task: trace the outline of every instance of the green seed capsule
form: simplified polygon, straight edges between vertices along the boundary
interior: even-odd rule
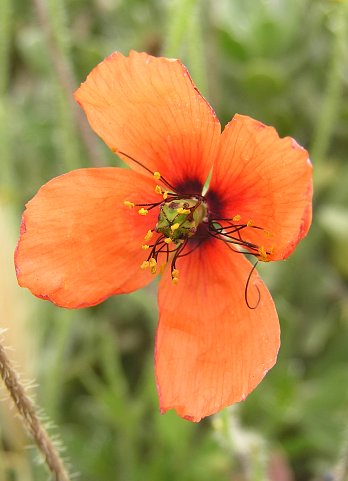
[[[160,211],[156,228],[157,232],[163,233],[166,238],[170,238],[175,243],[179,243],[194,235],[200,223],[203,221],[207,214],[207,208],[205,203],[199,198],[191,197],[193,198],[173,200],[163,203],[160,207]]]

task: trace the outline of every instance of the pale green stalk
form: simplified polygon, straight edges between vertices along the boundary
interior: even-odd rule
[[[10,114],[10,110],[8,106],[9,69],[9,49],[11,33],[11,24],[13,5],[12,0],[2,0],[0,11],[0,156],[1,174],[0,197],[5,193],[5,196],[11,195],[11,190],[14,183],[13,175],[13,171],[11,167],[10,154],[10,134],[8,126],[12,124],[9,118]]]
[[[180,58],[184,58],[188,66],[192,76],[199,89],[206,92],[206,79],[205,60],[201,22],[201,13],[202,0],[174,0],[168,10],[168,16],[166,38],[163,54],[167,57]]]
[[[9,48],[11,32],[12,6],[12,0],[2,0],[1,4],[0,13],[0,80],[0,94],[2,95],[6,92],[8,87],[9,69]]]
[[[46,0],[49,17],[49,21],[51,30],[56,46],[60,53],[64,58],[66,63],[70,63],[71,55],[71,50],[70,31],[69,33],[67,14],[65,5],[64,0]],[[72,76],[72,71],[68,74]],[[69,71],[71,69],[68,67]]]
[[[172,4],[168,10],[168,17],[166,37],[164,52],[163,52],[166,57],[178,57],[184,42],[190,22],[190,19],[199,0],[172,0]]]
[[[348,2],[344,1],[336,5],[331,17],[333,37],[330,63],[328,67],[328,73],[326,89],[324,95],[315,130],[313,144],[311,150],[311,156],[316,165],[322,163],[327,154],[337,122],[340,108],[340,101],[343,82],[344,69],[346,68],[348,57],[348,35]]]
[[[189,26],[187,34],[188,42],[188,55],[190,62],[190,70],[196,84],[202,94],[207,94],[207,80],[206,59],[203,41],[202,16],[202,2],[197,2],[189,20]]]

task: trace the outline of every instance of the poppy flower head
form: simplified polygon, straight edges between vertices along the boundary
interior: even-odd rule
[[[308,152],[288,137],[281,139],[274,129],[246,116],[236,114],[223,131],[213,110],[194,85],[185,67],[177,60],[153,57],[144,53],[131,52],[128,57],[115,52],[97,66],[75,93],[75,98],[84,110],[93,129],[130,168],[110,168],[79,169],[53,179],[42,187],[27,205],[23,216],[21,232],[15,255],[16,271],[19,284],[30,289],[37,296],[68,308],[92,306],[113,295],[131,292],[146,285],[159,273],[159,322],[156,335],[155,368],[161,413],[174,408],[180,416],[195,422],[232,403],[245,399],[275,363],[279,346],[279,322],[271,296],[247,256],[264,262],[285,259],[307,233],[311,222],[312,180]],[[211,173],[208,190],[202,189]]]

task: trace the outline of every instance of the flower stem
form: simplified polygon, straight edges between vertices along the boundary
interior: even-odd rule
[[[178,57],[180,50],[188,29],[189,21],[197,1],[198,0],[173,0],[173,5],[170,7],[168,15],[169,19],[168,26],[168,33],[164,50],[164,55],[168,57]]]
[[[336,126],[336,121],[340,105],[340,98],[344,75],[344,69],[346,64],[347,46],[348,14],[348,2],[343,2],[336,5],[335,9],[332,13],[331,26],[333,34],[331,59],[329,64],[326,91],[322,102],[322,106],[315,129],[311,155],[313,159],[318,164],[322,162],[327,153],[334,130]]]
[[[25,389],[19,380],[18,376],[6,354],[4,347],[0,343],[0,373],[4,383],[10,394],[21,417],[23,424],[30,434],[35,442],[38,448],[42,454],[49,469],[53,475],[55,481],[69,481],[69,477],[62,460],[57,451],[46,430],[41,423],[33,403],[26,393]]]
[[[202,3],[198,1],[195,6],[191,15],[188,32],[187,31],[188,39],[188,53],[192,75],[197,86],[204,96],[207,92],[207,83],[206,79],[207,75],[205,56],[205,52],[203,44],[203,39],[201,23],[201,13]]]
[[[204,93],[206,89],[206,74],[204,58],[203,38],[201,28],[201,0],[173,0],[172,4],[168,12],[168,32],[163,54],[167,57],[186,57],[181,50],[185,50],[190,70],[193,78],[200,91]]]

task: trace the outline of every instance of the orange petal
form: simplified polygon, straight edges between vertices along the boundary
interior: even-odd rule
[[[288,137],[280,139],[275,129],[246,116],[236,115],[223,131],[220,155],[214,165],[209,191],[212,199],[220,198],[220,205],[215,203],[217,210],[221,217],[233,218],[236,214],[241,216],[240,224],[252,220],[254,226],[262,227],[264,231],[257,230],[250,227],[243,230],[243,239],[263,247],[267,250],[273,249],[273,254],[269,256],[269,260],[273,260],[286,258],[308,231],[311,221],[312,183],[312,167],[306,150],[301,147],[292,139]]]
[[[147,284],[152,278],[150,274],[139,267],[146,257],[141,245],[145,243],[144,237],[149,229],[153,228],[156,222],[156,212],[150,211],[148,216],[140,216],[137,212],[137,208],[130,209],[123,204],[124,200],[135,202],[158,201],[158,195],[154,194],[154,183],[144,176],[126,169],[110,168],[76,170],[56,178],[45,184],[28,204],[22,220],[21,233],[15,256],[16,269],[19,284],[30,289],[34,295],[49,300],[63,307],[74,308],[95,305],[111,295],[130,292]]]
[[[139,53],[132,51],[128,58],[117,52],[109,56],[93,70],[75,94],[75,98],[85,111],[92,127],[111,149],[118,153],[123,152],[140,162],[152,172],[160,172],[178,191],[187,192],[200,190],[208,175],[217,152],[220,135],[220,125],[212,109],[195,87],[186,69],[178,60],[153,57],[145,53]],[[120,153],[120,155],[134,169],[146,174],[145,170]]]
[[[260,292],[260,301],[257,309],[248,309],[244,296],[247,279],[252,267],[242,254],[235,253],[222,242],[213,240],[205,243],[189,255],[178,262],[179,282],[174,286],[168,275],[164,275],[160,283],[159,294],[160,319],[157,333],[156,350],[156,372],[161,412],[174,408],[180,416],[196,422],[226,406],[244,399],[255,388],[275,362],[279,346],[279,326],[277,314],[270,294],[256,272],[253,273],[248,291],[248,303],[256,306],[258,297],[256,284]]]

